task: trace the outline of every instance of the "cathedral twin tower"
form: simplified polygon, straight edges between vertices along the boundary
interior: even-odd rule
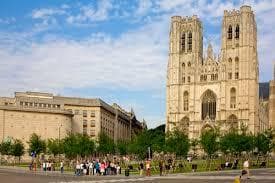
[[[223,131],[233,128],[240,129],[241,125],[246,125],[253,134],[259,130],[259,116],[258,112],[259,104],[258,79],[257,32],[255,17],[253,12],[250,6],[242,6],[240,10],[224,11],[222,26],[221,44],[221,48],[219,56],[215,58],[211,45],[208,46],[206,55],[203,54],[203,31],[202,24],[197,16],[187,17],[173,16],[171,21],[169,57],[167,73],[166,129],[168,131],[179,129],[186,132],[190,138],[198,138],[202,130],[218,127]]]

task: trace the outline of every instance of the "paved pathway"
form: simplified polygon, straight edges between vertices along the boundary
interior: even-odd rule
[[[17,183],[17,182],[28,183],[37,183],[35,182],[44,183],[63,183],[67,182],[72,183],[95,183],[130,182],[128,183],[134,182],[157,183],[166,183],[164,182],[173,183],[228,183],[232,183],[235,177],[239,175],[240,171],[238,170],[231,171],[211,172],[186,173],[182,174],[174,174],[165,176],[161,176],[144,177],[134,176],[126,177],[121,175],[119,176],[83,176],[79,177],[75,176],[70,172],[63,174],[59,172],[41,172],[43,171],[32,172],[25,169],[14,167],[16,168],[8,167],[0,167],[0,182]],[[264,183],[275,183],[275,169],[259,169],[255,170],[251,170],[252,178],[246,182],[248,183],[257,183],[255,182]]]

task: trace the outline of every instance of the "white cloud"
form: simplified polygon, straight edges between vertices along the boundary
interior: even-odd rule
[[[42,9],[37,9],[33,10],[32,15],[31,14],[32,18],[37,19],[43,19],[48,18],[55,15],[61,15],[66,14],[66,11],[62,9],[50,8],[40,8]]]
[[[135,14],[139,16],[142,16],[148,13],[148,12],[151,8],[153,4],[151,0],[139,0],[138,2],[138,6],[136,11]]]
[[[89,22],[94,22],[103,21],[108,19],[110,15],[110,10],[112,10],[113,6],[111,1],[109,0],[100,0],[102,1],[98,1],[98,4],[96,8],[94,4],[86,5],[84,5],[80,7],[80,11],[79,13],[75,15],[71,15],[68,17],[67,18],[67,22],[72,24],[76,23],[77,24]]]
[[[12,91],[20,89],[29,90],[35,88],[39,88],[42,90],[50,90],[54,88],[58,92],[67,87],[78,88],[100,86],[98,87],[123,88],[137,90],[144,90],[162,87],[165,81],[165,72],[167,57],[166,51],[167,43],[161,39],[163,34],[152,32],[158,24],[154,24],[146,26],[141,29],[123,34],[120,38],[113,38],[104,34],[94,34],[89,38],[84,41],[79,41],[59,39],[55,41],[35,42],[31,42],[25,46],[23,50],[14,52],[12,48],[5,48],[0,53],[1,61],[1,65],[5,65],[3,72],[0,73],[1,80],[0,83],[6,86]],[[17,45],[11,45],[17,47],[21,43],[17,43]]]
[[[10,17],[12,18],[0,18],[0,24],[11,24],[17,21],[16,20],[14,17]]]

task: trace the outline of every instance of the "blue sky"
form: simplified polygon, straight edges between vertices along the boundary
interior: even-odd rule
[[[187,0],[93,0],[72,1],[66,0],[1,0],[0,5],[0,86],[0,95],[5,96],[13,96],[13,91],[36,91],[49,92],[66,96],[94,97],[101,98],[109,103],[117,103],[129,111],[132,106],[139,120],[143,118],[147,121],[149,127],[154,127],[165,122],[165,93],[166,71],[168,56],[168,42],[170,18],[173,15],[190,16],[196,13],[203,22],[205,43],[211,41],[214,47],[215,53],[219,55],[221,19],[225,9],[238,9],[244,1],[200,0],[195,1]],[[258,29],[258,51],[260,66],[260,81],[270,81],[272,74],[272,62],[275,58],[274,46],[272,44],[275,40],[275,0],[246,0],[246,4],[251,5],[256,14]]]

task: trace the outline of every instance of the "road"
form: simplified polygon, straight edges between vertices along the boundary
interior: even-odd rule
[[[79,182],[84,183],[93,183],[124,182],[126,183],[131,182],[160,183],[197,183],[232,183],[234,179],[239,173],[238,171],[214,172],[199,173],[181,174],[176,174],[159,177],[160,176],[145,177],[129,176],[131,177],[117,176],[87,176],[77,177],[73,175],[69,174],[64,174],[62,175],[58,172],[45,174],[44,172],[31,172],[24,170],[13,169],[5,168],[0,168],[0,182],[7,183],[63,183],[68,182],[75,183]],[[246,182],[248,183],[275,183],[275,169],[259,169],[257,170],[251,170],[251,179]]]

